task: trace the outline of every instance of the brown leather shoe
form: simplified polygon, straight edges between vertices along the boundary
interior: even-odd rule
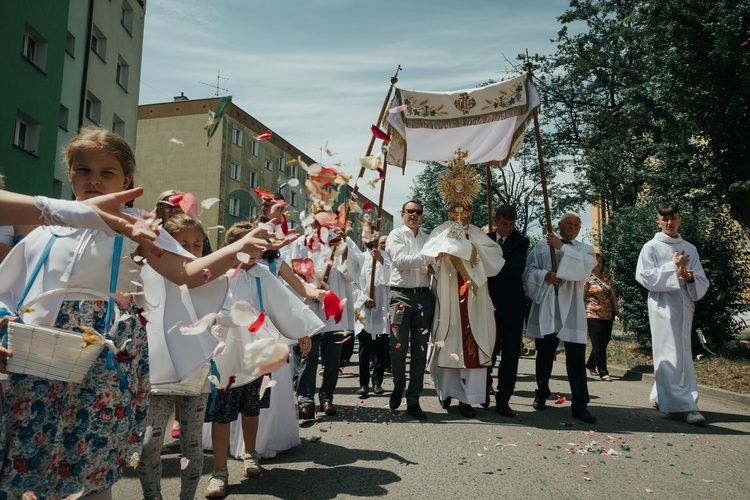
[[[311,420],[315,418],[315,414],[314,407],[310,406],[304,406],[299,409],[299,418],[303,420]]]
[[[321,403],[321,410],[327,415],[332,416],[337,414],[337,410],[336,409],[332,403],[328,401],[325,401]]]

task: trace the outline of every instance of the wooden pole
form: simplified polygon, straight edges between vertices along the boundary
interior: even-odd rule
[[[540,168],[540,173],[547,228],[548,233],[553,233],[549,201],[547,189],[546,174],[544,163],[540,129],[538,117],[538,112],[534,112],[533,116],[537,149]],[[556,259],[555,248],[550,246],[550,252],[552,272],[556,272],[557,268]],[[530,81],[533,79],[532,72],[533,66],[529,61],[526,66]],[[556,295],[559,287],[555,286]]]
[[[490,166],[486,164],[486,184],[487,196],[488,218],[488,233],[493,231],[493,225],[492,202],[491,192],[492,182]]]
[[[379,197],[375,230],[376,234],[378,234],[378,240],[380,236],[379,232],[380,228],[382,210],[384,195],[384,188],[386,179],[387,159],[383,164],[383,178],[381,181],[381,187]],[[376,262],[373,256],[372,263],[372,267],[371,271],[369,292],[368,297],[373,299],[374,291],[374,284],[376,269]],[[375,251],[379,251],[378,245],[376,245]]]
[[[397,75],[402,68],[399,64],[394,75],[390,80],[390,85],[386,96],[384,100],[376,123],[376,127],[380,127],[381,124],[394,87],[398,80]],[[355,197],[358,192],[358,182],[363,176],[366,168],[362,165],[354,184],[351,197]],[[365,156],[369,156],[372,152],[375,140],[375,136],[371,135],[370,141]],[[323,280],[327,282],[332,266],[331,262],[326,267]],[[349,202],[345,206],[345,216],[344,220],[348,220],[350,211]],[[344,235],[345,239],[348,228],[344,228]],[[379,206],[379,216],[380,214],[380,207],[382,204],[382,200]],[[382,199],[382,185],[381,187],[381,201]],[[385,181],[383,178],[383,186]],[[373,262],[373,270],[374,268],[374,260]]]

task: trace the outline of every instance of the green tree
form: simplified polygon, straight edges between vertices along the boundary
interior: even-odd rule
[[[701,329],[711,349],[720,348],[732,339],[733,333],[742,329],[745,325],[736,315],[737,311],[731,304],[742,303],[742,294],[750,285],[750,269],[746,258],[737,259],[736,255],[741,255],[741,228],[727,213],[717,214],[708,208],[700,208],[694,211],[681,209],[682,226],[679,234],[696,246],[705,272],[710,282],[710,288],[705,297],[696,303],[692,332]],[[636,336],[640,345],[649,346],[651,339],[647,306],[648,292],[635,279],[637,261],[642,247],[658,231],[654,201],[620,209],[604,227],[604,236],[601,249],[606,262],[612,263],[611,268],[625,321],[625,328]],[[693,335],[693,344],[698,347],[698,336]]]

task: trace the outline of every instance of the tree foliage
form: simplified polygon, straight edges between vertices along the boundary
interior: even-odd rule
[[[556,52],[551,56],[518,57],[534,63],[535,79],[543,100],[543,114],[552,123],[548,141],[554,145],[550,150],[576,164],[577,187],[571,194],[581,201],[601,205],[606,223],[600,247],[614,268],[628,328],[644,342],[649,341],[645,291],[633,279],[640,247],[655,233],[654,208],[658,202],[668,201],[680,205],[684,222],[681,234],[697,247],[712,284],[706,297],[697,304],[694,327],[701,329],[715,346],[740,329],[732,306],[746,302],[741,293],[748,291],[747,260],[742,250],[743,234],[732,225],[732,218],[750,236],[750,3],[746,0],[571,0],[569,8],[558,18],[562,26],[556,39]]]
[[[736,316],[737,311],[731,304],[742,303],[742,294],[750,285],[750,269],[747,258],[735,258],[741,254],[741,230],[738,224],[729,217],[728,213],[717,214],[707,207],[694,210],[682,210],[680,235],[695,246],[698,250],[703,268],[710,282],[710,288],[705,297],[696,303],[693,325],[693,331],[702,330],[711,349],[719,348],[731,340],[734,332],[742,329],[746,325]],[[647,307],[648,292],[634,278],[641,247],[657,233],[655,204],[641,204],[620,209],[605,226],[601,250],[606,262],[612,263],[610,270],[614,278],[622,312],[625,317],[625,328],[636,336],[639,343],[644,346],[650,345],[651,337]],[[694,344],[698,345],[698,336],[693,336]]]

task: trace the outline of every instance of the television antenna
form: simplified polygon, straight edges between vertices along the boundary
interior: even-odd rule
[[[215,92],[214,97],[218,97],[220,90],[228,94],[228,88],[221,87],[221,80],[228,81],[231,77],[220,77],[220,70],[217,70],[217,80],[215,85],[203,82],[199,82],[199,83],[215,88]]]

